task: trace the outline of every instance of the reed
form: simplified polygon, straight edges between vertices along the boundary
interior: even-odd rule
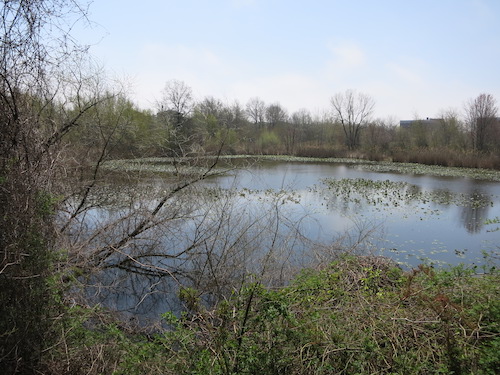
[[[427,165],[436,165],[450,167],[455,167],[476,168],[500,170],[500,156],[496,154],[492,153],[462,152],[439,147],[438,149],[431,149],[401,150],[396,150],[391,153],[392,161],[396,162],[411,163],[417,163]]]

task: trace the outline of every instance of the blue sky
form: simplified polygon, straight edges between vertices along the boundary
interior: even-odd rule
[[[95,0],[90,8],[90,20],[95,23],[77,36],[82,42],[92,44],[91,54],[112,74],[131,82],[130,97],[142,108],[153,108],[168,80],[175,79],[183,81],[192,88],[196,97],[213,96],[230,103],[237,99],[243,106],[251,97],[259,97],[267,103],[279,103],[290,112],[305,108],[316,114],[330,109],[330,98],[336,93],[351,89],[370,95],[376,100],[375,116],[381,118],[408,119],[439,116],[442,111],[452,109],[461,112],[465,102],[483,92],[490,93],[500,100],[500,0],[315,0],[301,1],[287,0]]]

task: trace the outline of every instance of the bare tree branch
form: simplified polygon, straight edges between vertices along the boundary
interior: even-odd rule
[[[367,123],[373,113],[375,103],[373,99],[369,96],[361,93],[357,93],[351,90],[348,90],[343,93],[338,93],[331,98],[331,103],[336,120],[341,123],[346,139],[346,143],[349,149],[352,150],[356,148],[359,144],[361,130]]]

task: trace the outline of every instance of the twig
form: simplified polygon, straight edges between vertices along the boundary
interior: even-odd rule
[[[408,318],[391,318],[391,320],[402,320],[407,321],[413,323],[439,323],[442,321],[438,320],[412,320]]]

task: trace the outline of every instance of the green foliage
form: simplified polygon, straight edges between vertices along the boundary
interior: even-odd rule
[[[108,357],[108,364],[113,363],[114,374],[293,374],[482,374],[497,374],[499,369],[500,330],[499,273],[477,274],[476,269],[463,266],[439,270],[424,266],[406,273],[386,258],[347,256],[320,270],[304,269],[288,286],[277,289],[266,288],[258,282],[248,284],[212,309],[203,308],[195,289],[184,289],[181,293],[185,301],[197,307],[189,313],[178,316],[165,312],[163,319],[168,328],[155,335],[131,334],[115,325],[108,325],[103,329],[84,329],[80,319],[79,328],[68,328],[74,342],[69,345],[75,358],[81,357],[80,351],[99,346]]]
[[[65,141],[72,146],[75,152],[88,155],[106,150],[107,157],[129,157],[162,155],[168,146],[169,138],[169,129],[161,120],[161,116],[154,116],[151,112],[137,109],[125,96],[108,94],[109,98],[100,102],[85,113],[80,118],[80,125],[66,136]],[[78,112],[78,107],[73,110]]]
[[[45,345],[51,345],[55,338],[52,320],[59,312],[60,307],[59,290],[51,281],[58,256],[52,252],[51,235],[51,218],[54,212],[55,198],[44,190],[38,190],[33,186],[27,189],[20,175],[15,175],[12,168],[9,180],[5,185],[0,198],[3,208],[3,213],[0,218],[0,252],[1,256],[0,267],[0,307],[0,372],[9,373],[15,371],[32,371],[37,365]]]
[[[268,153],[275,154],[276,152],[276,147],[280,145],[280,141],[279,136],[273,131],[266,130],[262,131],[259,137],[258,142],[260,146],[263,153]]]

